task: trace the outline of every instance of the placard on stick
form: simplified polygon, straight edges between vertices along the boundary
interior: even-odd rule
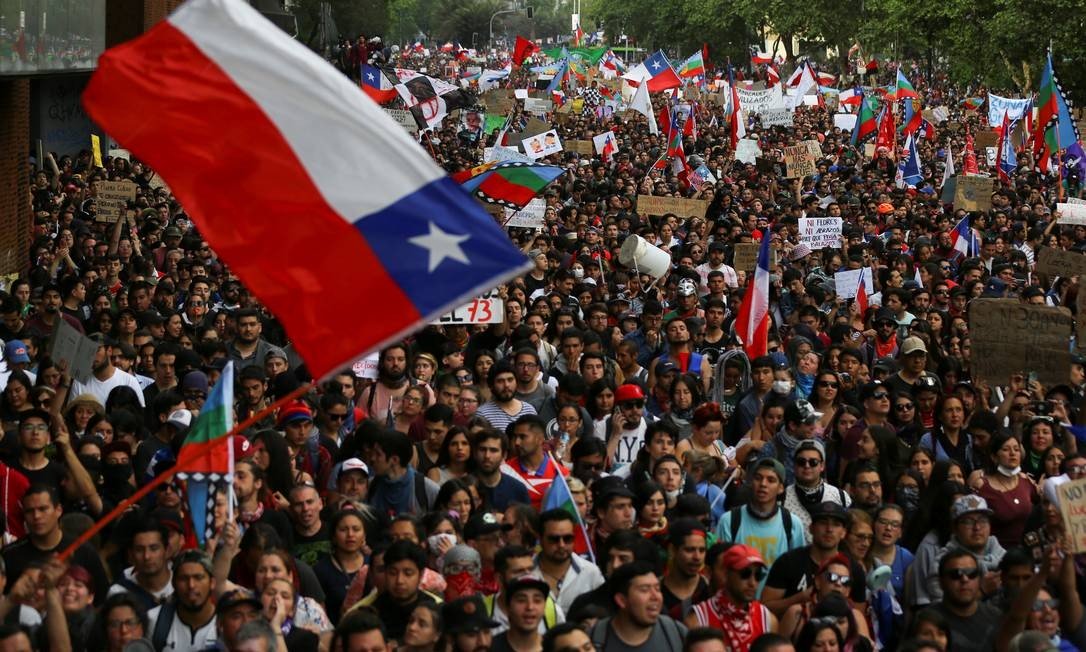
[[[1077,275],[1086,279],[1086,255],[1080,252],[1067,251],[1044,246],[1039,252],[1037,260],[1036,272],[1051,277],[1055,276],[1068,277]],[[1080,293],[1080,296],[1086,295],[1086,293]],[[1086,322],[1086,318],[1080,321]]]
[[[757,264],[757,259],[760,247],[760,243],[738,243],[734,245],[733,268],[738,271],[750,272],[754,270]],[[770,268],[777,266],[778,258],[777,250],[770,247]]]
[[[1079,479],[1063,483],[1058,487],[1060,512],[1065,526],[1065,530],[1069,537],[1072,549],[1071,553],[1078,554],[1086,552],[1086,478]]]
[[[97,212],[95,221],[113,223],[124,217],[127,207],[127,202],[136,200],[137,185],[133,182],[127,181],[98,181],[98,189],[95,201]]]
[[[992,384],[1004,384],[1012,374],[1034,372],[1043,385],[1066,383],[1070,368],[1069,339],[1071,335],[1073,318],[1068,308],[1028,305],[1014,299],[991,299],[974,299],[970,305],[970,336],[973,344],[972,369],[975,377],[985,380]]]
[[[986,177],[957,175],[956,179],[954,207],[968,211],[982,211],[991,209],[992,178]]]
[[[638,195],[637,204],[637,211],[642,214],[653,215],[663,215],[672,213],[683,219],[687,219],[691,217],[699,217],[704,219],[708,206],[708,201],[704,200],[668,197],[661,197],[646,195]]]
[[[842,217],[804,217],[799,219],[799,231],[800,241],[807,244],[814,252],[827,247],[839,247],[842,234]]]
[[[1074,225],[1086,225],[1086,204],[1067,202],[1069,203],[1057,203],[1056,208],[1060,215],[1058,222],[1059,224]]]

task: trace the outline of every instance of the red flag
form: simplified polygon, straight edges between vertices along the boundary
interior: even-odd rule
[[[533,42],[518,35],[516,39],[512,61],[515,66],[521,66],[526,58],[539,51],[540,47]]]
[[[855,298],[856,303],[859,309],[861,318],[862,320],[867,311],[868,307],[868,300],[864,278],[865,270],[861,270],[857,292]]]
[[[974,148],[974,141],[971,133],[967,130],[966,134],[964,155],[963,160],[963,172],[967,175],[971,175],[979,174],[979,169]]]
[[[892,159],[896,160],[897,156],[896,145],[896,130],[892,111],[889,106],[884,106],[882,113],[879,120],[877,137],[876,138],[876,149],[885,147],[890,151]]]

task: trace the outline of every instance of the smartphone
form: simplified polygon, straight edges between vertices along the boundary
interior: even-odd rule
[[[1038,376],[1036,372],[1029,372],[1027,376],[1027,382],[1030,383],[1036,382],[1038,380]]]

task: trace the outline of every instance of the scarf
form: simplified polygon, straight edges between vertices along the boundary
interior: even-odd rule
[[[262,516],[264,512],[264,505],[258,501],[256,510],[246,512],[248,511],[238,510],[238,516],[239,520],[242,524],[249,525],[259,520]]]
[[[881,359],[887,357],[892,357],[897,347],[897,335],[895,331],[887,341],[883,342],[877,337],[875,339],[875,349],[876,359]]]
[[[807,399],[811,394],[813,390],[815,381],[815,374],[806,374],[797,372],[796,378],[797,388],[797,392],[800,396],[800,398]]]
[[[739,606],[732,601],[725,591],[721,590],[712,604],[721,623],[723,631],[728,640],[728,649],[735,651],[744,651],[748,649],[754,634],[752,625],[750,612],[753,605]]]
[[[799,502],[808,512],[812,512],[818,506],[823,502],[823,498],[825,483],[821,481],[816,488],[809,490],[797,484],[795,485],[796,495]]]

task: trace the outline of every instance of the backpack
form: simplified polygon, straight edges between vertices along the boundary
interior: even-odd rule
[[[418,505],[422,514],[430,510],[429,499],[426,489],[426,476],[420,473],[416,469],[414,476],[414,494],[415,501]]]
[[[176,607],[174,602],[171,600],[164,603],[161,607],[151,638],[152,646],[157,652],[161,652],[165,649],[176,611]]]
[[[124,587],[128,594],[134,598],[139,603],[140,603],[145,611],[149,611],[159,604],[157,599],[148,591],[127,577],[123,576],[116,583]]]
[[[744,506],[731,511],[729,527],[730,531],[730,538],[733,543],[736,542],[736,537],[741,526],[742,514],[745,511]],[[790,545],[792,534],[793,526],[791,513],[782,504],[779,508],[783,523],[786,542]]]
[[[670,652],[681,652],[683,648],[683,637],[675,620],[669,616],[660,615],[658,621],[661,625],[664,636],[667,643],[667,647]],[[598,621],[591,631],[591,641],[598,652],[605,652],[609,628],[612,618],[608,617]]]

